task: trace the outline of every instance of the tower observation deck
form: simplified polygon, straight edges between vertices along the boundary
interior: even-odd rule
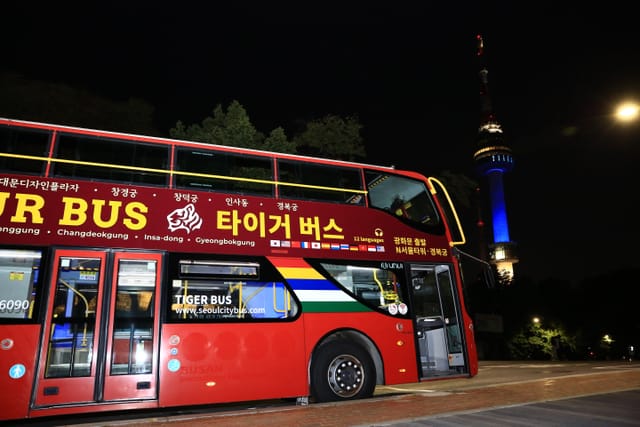
[[[481,121],[476,142],[476,149],[473,156],[476,167],[476,173],[485,180],[485,187],[489,194],[490,213],[491,217],[492,241],[488,243],[489,247],[489,262],[496,266],[499,273],[506,276],[510,279],[513,277],[513,264],[518,262],[515,243],[510,240],[504,189],[504,175],[512,170],[514,166],[512,151],[503,134],[502,128],[496,119],[492,107],[488,87],[488,71],[485,63],[484,52],[484,44],[482,36],[478,35],[477,40],[478,44],[477,55],[480,62],[480,72]]]

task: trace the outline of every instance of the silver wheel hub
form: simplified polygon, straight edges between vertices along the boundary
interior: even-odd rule
[[[364,372],[361,364],[359,360],[351,355],[339,355],[331,363],[327,372],[329,385],[332,391],[337,395],[343,398],[347,398],[355,396],[362,388],[364,383]]]

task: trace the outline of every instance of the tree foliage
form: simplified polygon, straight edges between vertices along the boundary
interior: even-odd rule
[[[364,159],[366,155],[363,141],[360,133],[362,126],[355,117],[342,118],[335,115],[328,115],[324,117],[307,123],[306,128],[301,134],[295,136],[294,141],[300,152],[308,155],[338,159],[350,161],[360,161]]]
[[[538,360],[556,360],[566,358],[568,354],[575,352],[576,348],[575,338],[567,333],[562,326],[552,326],[548,328],[544,328],[536,323],[528,323],[508,340],[508,346],[512,359],[523,360],[531,359]]]
[[[153,126],[154,107],[144,100],[137,98],[130,98],[125,101],[116,101],[102,97],[84,90],[61,84],[27,79],[19,74],[11,73],[0,73],[0,116],[15,119],[54,123],[67,125],[132,133],[160,136],[160,132]]]
[[[365,154],[364,144],[360,134],[362,126],[355,118],[351,117],[344,119],[334,115],[328,115],[321,119],[311,121],[307,123],[304,131],[290,140],[281,126],[270,131],[266,137],[254,127],[245,109],[238,101],[234,100],[229,105],[226,112],[220,103],[215,108],[212,116],[204,119],[201,124],[185,125],[182,121],[178,121],[175,127],[170,130],[170,134],[173,138],[189,140],[221,145],[240,147],[287,153],[296,153],[345,160],[360,160],[364,158]]]
[[[247,113],[243,106],[238,101],[232,101],[225,112],[221,104],[219,104],[214,108],[212,116],[206,118],[199,124],[193,124],[186,127],[182,121],[177,122],[176,127],[170,129],[170,135],[174,138],[202,142],[206,143],[239,147],[246,148],[262,148],[262,144],[264,140],[264,136],[258,132],[251,122]]]
[[[287,139],[284,129],[282,127],[278,127],[272,130],[267,138],[265,138],[264,143],[262,149],[269,151],[274,151],[286,153],[296,153],[296,146],[294,142]]]

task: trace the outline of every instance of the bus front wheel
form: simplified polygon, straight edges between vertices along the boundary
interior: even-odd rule
[[[376,378],[374,364],[368,352],[358,345],[344,341],[333,341],[325,344],[318,348],[314,357],[311,370],[311,392],[314,399],[318,402],[324,402],[359,399],[372,396],[375,388]]]

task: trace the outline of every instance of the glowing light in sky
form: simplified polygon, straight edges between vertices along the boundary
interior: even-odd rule
[[[628,122],[636,120],[640,112],[640,107],[634,102],[626,102],[621,104],[617,107],[615,115],[618,120],[624,122]]]

